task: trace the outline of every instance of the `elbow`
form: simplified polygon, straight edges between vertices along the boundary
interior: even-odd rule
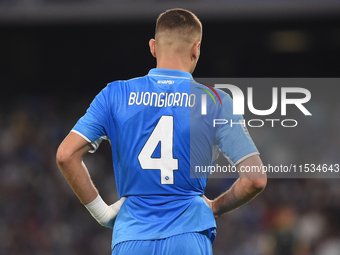
[[[56,156],[56,162],[60,169],[62,170],[64,166],[68,165],[71,162],[72,158],[72,154],[67,152],[62,146],[60,146],[57,151]]]
[[[257,176],[257,178],[250,178],[251,186],[254,193],[259,193],[264,190],[267,184],[267,177],[266,173],[262,173],[261,176]]]
[[[259,193],[264,190],[267,184],[267,177],[261,177],[263,178],[258,178],[250,180],[252,181],[252,186],[256,193]]]
[[[262,177],[260,178],[248,178],[240,179],[243,181],[243,185],[245,189],[250,194],[256,195],[257,194],[264,190],[267,184],[267,179],[266,177]]]

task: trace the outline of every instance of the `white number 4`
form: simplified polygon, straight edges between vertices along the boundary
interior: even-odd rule
[[[173,171],[178,169],[178,159],[173,159],[173,129],[174,125],[173,120],[173,116],[162,116],[155,127],[138,156],[138,159],[142,169],[147,170],[160,170],[161,174],[161,184],[174,184],[174,175]],[[157,146],[160,141],[161,143],[161,158],[153,158],[151,157]]]

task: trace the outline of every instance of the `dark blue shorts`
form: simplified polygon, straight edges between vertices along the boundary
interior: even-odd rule
[[[141,255],[203,255],[212,255],[212,246],[210,238],[209,240],[209,235],[204,232],[196,233],[198,232],[193,232],[189,233],[186,233],[173,236],[163,239],[152,240],[130,241],[121,242],[115,246],[112,252],[112,255],[132,255],[136,254]]]

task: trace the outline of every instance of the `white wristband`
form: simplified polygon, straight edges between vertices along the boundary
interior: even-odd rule
[[[123,197],[119,200],[113,204],[109,206],[104,202],[99,194],[98,195],[93,201],[86,205],[85,206],[87,209],[91,214],[101,225],[109,228],[113,228],[113,223],[120,209],[120,208],[126,197]]]

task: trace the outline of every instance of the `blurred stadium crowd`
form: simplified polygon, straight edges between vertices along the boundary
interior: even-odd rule
[[[0,254],[32,254],[36,255],[69,254],[110,254],[111,231],[98,225],[78,200],[69,187],[56,166],[55,155],[57,147],[87,107],[89,100],[79,100],[73,104],[50,97],[26,97],[19,98],[2,106],[0,115]],[[241,208],[224,216],[218,220],[218,235],[213,247],[215,255],[231,254],[244,255],[335,255],[340,254],[340,190],[339,179],[270,179],[264,192],[253,201]],[[96,153],[86,156],[85,161],[98,188],[107,202],[114,202],[117,198],[111,161],[109,144],[105,142]],[[214,197],[231,185],[234,180],[228,179],[212,179],[208,181],[207,196]],[[296,149],[299,145],[292,142],[278,152],[281,156],[280,160],[287,160],[290,152],[297,153],[296,157],[304,157],[304,152]],[[332,149],[335,157],[339,154],[340,134],[337,129],[337,133],[328,135],[334,141],[327,146]],[[271,154],[264,141],[258,144],[264,162],[270,161]],[[314,136],[313,145],[322,144],[322,136]],[[260,141],[259,133],[254,132],[254,142]],[[322,159],[331,155],[319,155]]]

